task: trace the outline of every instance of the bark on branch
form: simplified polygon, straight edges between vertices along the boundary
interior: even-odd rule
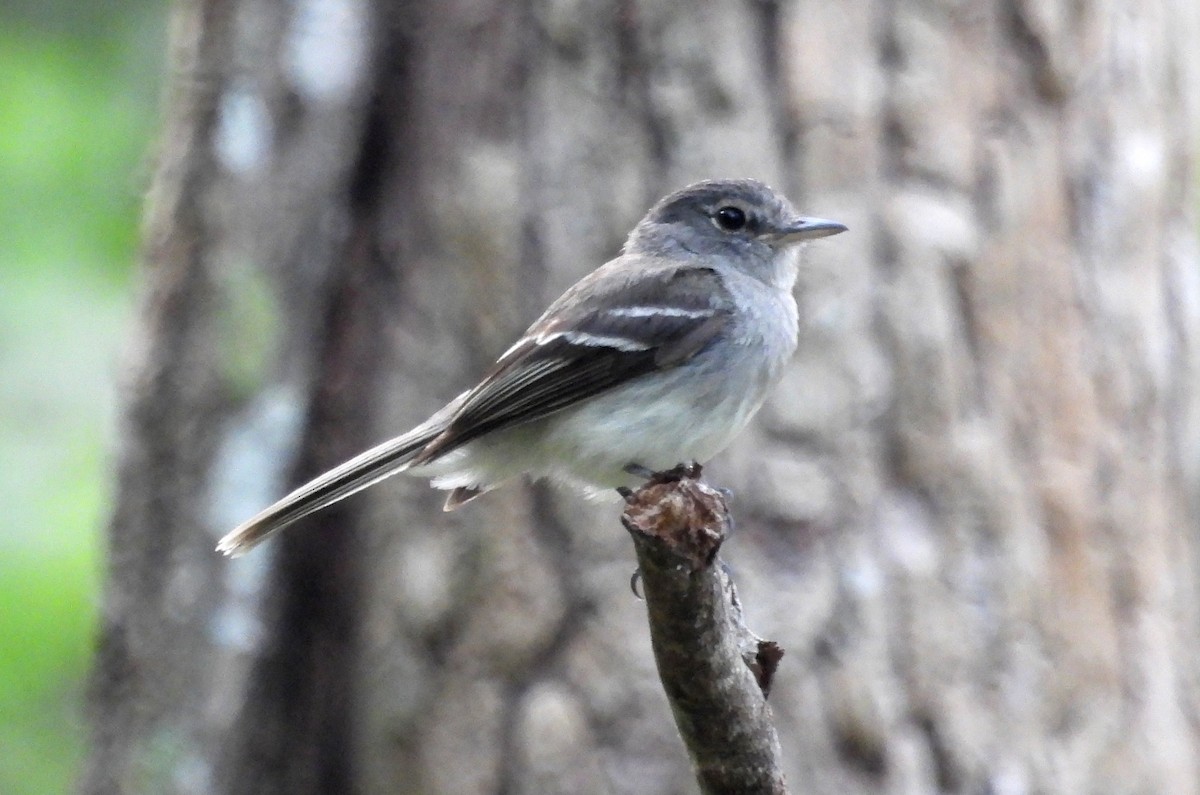
[[[745,625],[733,581],[717,554],[732,524],[724,495],[699,481],[700,466],[692,465],[654,476],[645,486],[629,494],[621,521],[634,539],[659,675],[703,793],[787,793],[780,762],[780,746],[766,698],[782,649],[754,635]]]

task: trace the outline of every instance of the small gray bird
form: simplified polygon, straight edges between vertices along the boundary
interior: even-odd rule
[[[400,471],[430,478],[435,487],[451,490],[444,508],[449,511],[521,474],[568,482],[592,493],[637,483],[635,472],[666,470],[686,461],[705,462],[728,445],[760,407],[797,346],[797,306],[792,293],[798,272],[798,243],[846,231],[841,223],[799,216],[785,197],[753,179],[698,182],[660,200],[630,234],[620,255],[589,274],[559,297],[479,382],[408,433],[378,445],[293,491],[225,536],[216,548],[236,557],[294,521]]]

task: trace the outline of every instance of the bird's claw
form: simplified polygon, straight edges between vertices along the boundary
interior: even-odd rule
[[[661,483],[675,482],[687,478],[694,479],[699,477],[702,471],[702,466],[696,460],[681,463],[670,469],[661,471],[656,471],[636,462],[631,462],[622,467],[627,474]]]
[[[631,475],[647,480],[654,478],[658,473],[651,469],[641,464],[634,462],[630,462],[623,467],[623,471]]]

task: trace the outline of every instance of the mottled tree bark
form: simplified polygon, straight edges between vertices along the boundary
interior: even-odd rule
[[[654,673],[643,608],[626,587],[635,560],[616,505],[592,504],[543,486],[499,491],[452,515],[423,483],[397,478],[315,517],[233,563],[212,552],[218,536],[303,478],[418,421],[473,380],[562,288],[615,253],[628,229],[657,196],[700,177],[751,175],[785,190],[804,210],[848,223],[851,233],[811,245],[799,292],[803,318],[797,361],[754,426],[705,473],[734,492],[738,531],[725,548],[752,626],[788,650],[770,693],[790,788],[799,792],[1198,792],[1200,446],[1200,288],[1194,182],[1200,76],[1200,9],[1190,0],[1146,4],[983,0],[976,2],[445,2],[178,0],[166,121],[148,207],[141,315],[130,347],[100,638],[89,699],[94,743],[81,788],[88,792],[691,792],[695,786]]]

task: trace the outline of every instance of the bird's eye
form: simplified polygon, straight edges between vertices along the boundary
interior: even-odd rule
[[[718,209],[714,215],[714,221],[719,228],[725,231],[731,232],[739,230],[745,227],[747,222],[747,218],[745,212],[740,208],[733,206],[725,206]]]

